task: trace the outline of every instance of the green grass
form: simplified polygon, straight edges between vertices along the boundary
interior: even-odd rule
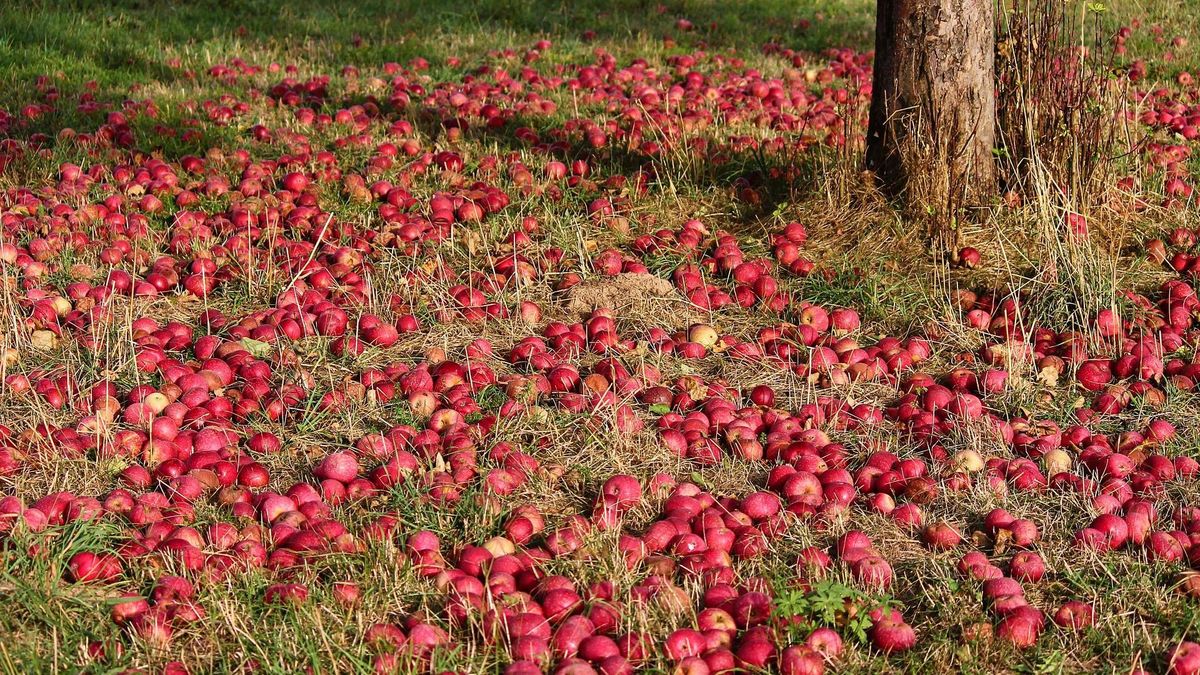
[[[498,0],[461,5],[419,0],[398,5],[382,0],[360,2],[249,0],[179,2],[74,0],[34,0],[0,7],[0,101],[27,92],[35,77],[46,75],[60,81],[59,86],[70,90],[94,80],[101,95],[121,95],[133,85],[190,85],[182,70],[197,70],[238,57],[312,66],[404,62],[419,56],[430,61],[437,75],[453,69],[445,60],[457,56],[467,64],[491,50],[511,48],[520,52],[538,39],[551,38],[562,51],[550,58],[567,59],[601,46],[622,57],[666,50],[662,38],[671,37],[680,47],[753,52],[768,41],[811,53],[832,47],[871,48],[874,4],[868,0],[844,0],[833,6],[815,1],[755,0],[736,4],[683,0],[552,1]],[[1163,51],[1164,40],[1176,60],[1172,63],[1150,62],[1156,75],[1196,65],[1198,31],[1189,19],[1196,9],[1196,0],[1157,0],[1151,3],[1111,3],[1104,15],[1109,28],[1143,20],[1129,42],[1131,55]],[[674,27],[679,18],[691,20],[695,29],[683,34]],[[1168,43],[1177,36],[1189,40],[1187,47],[1171,48]],[[167,64],[174,57],[182,62],[178,69]],[[594,38],[584,40],[584,30],[594,32]]]
[[[751,51],[774,39],[789,47],[814,51],[833,46],[866,46],[873,27],[870,2],[853,0],[831,11],[821,2],[764,0],[734,5],[680,1],[661,4],[647,0],[556,2],[501,0],[458,6],[427,0],[398,4],[377,0],[351,3],[324,1],[284,3],[273,0],[202,0],[190,3],[143,0],[109,3],[90,0],[52,2],[39,0],[0,8],[0,70],[7,81],[4,97],[28,86],[39,74],[62,78],[73,88],[94,80],[103,94],[116,93],[138,83],[187,84],[181,69],[167,66],[168,57],[181,59],[183,67],[201,70],[210,65],[251,54],[283,63],[334,65],[403,62],[419,57],[430,60],[436,74],[452,68],[444,62],[451,56],[469,62],[491,50],[511,48],[521,52],[538,39],[551,38],[565,51],[555,59],[586,53],[597,45],[613,49],[620,55],[640,54],[665,36],[676,37],[682,46],[707,44],[709,49]],[[681,35],[673,26],[683,16],[696,25],[695,32]],[[595,31],[595,39],[584,41],[583,30]],[[795,24],[800,18],[812,22],[806,30]]]

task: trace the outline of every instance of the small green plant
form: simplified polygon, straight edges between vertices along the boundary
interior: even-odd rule
[[[805,588],[801,587],[789,588],[778,593],[775,599],[775,619],[787,628],[791,641],[801,641],[814,625],[834,628],[864,644],[868,641],[867,632],[871,625],[870,611],[879,608],[890,609],[898,606],[899,602],[888,596],[874,596],[834,580],[822,580]],[[796,622],[795,618],[805,618],[808,622]]]

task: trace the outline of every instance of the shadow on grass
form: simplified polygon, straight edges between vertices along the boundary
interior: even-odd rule
[[[194,87],[182,68],[168,66],[169,53],[194,70],[239,57],[261,63],[298,57],[315,69],[332,75],[345,63],[368,67],[422,56],[435,63],[431,73],[436,79],[455,80],[490,50],[508,48],[521,52],[541,38],[554,41],[554,58],[585,62],[599,46],[627,60],[648,52],[667,53],[700,49],[754,51],[769,41],[808,51],[869,40],[870,0],[845,0],[835,11],[813,0],[758,0],[742,3],[640,0],[545,2],[530,0],[487,0],[451,8],[436,0],[340,2],[328,0],[294,3],[273,0],[204,0],[181,2],[150,0],[52,2],[36,0],[28,5],[0,8],[0,85],[0,103],[13,111],[39,97],[33,85],[38,75],[51,75],[62,96],[58,112],[12,131],[17,138],[39,133],[52,136],[66,126],[84,130],[102,122],[104,113],[80,113],[67,101],[88,82],[94,82],[95,99],[114,107],[143,85]],[[691,178],[695,188],[727,187],[735,183],[761,188],[767,213],[785,198],[780,185],[769,177],[774,163],[749,152],[720,167],[704,166]],[[167,159],[202,153],[208,148],[236,142],[236,130],[205,125],[192,138],[143,138]],[[601,160],[615,171],[628,175],[648,166],[652,159],[640,153],[612,147],[598,154],[577,146],[562,154]],[[503,151],[526,147],[511,134],[513,126],[527,125],[544,132],[553,120],[528,118],[495,130],[473,128],[470,135]],[[167,110],[158,123],[183,127],[184,113]],[[217,82],[201,78],[207,98],[225,91]],[[411,109],[401,114],[425,119],[427,110]],[[462,57],[462,64],[453,68],[444,62],[452,55]],[[426,121],[428,134],[438,134],[436,119]],[[689,30],[676,25],[684,17],[693,24]],[[678,42],[675,48],[663,43],[666,36]],[[327,106],[340,106],[348,100],[330,101]]]
[[[808,52],[841,45],[863,47],[870,39],[871,4],[869,0],[844,0],[833,6],[813,0],[757,0],[735,3],[717,3],[688,0],[576,0],[572,1],[486,0],[450,6],[440,0],[365,0],[350,3],[337,0],[198,0],[186,3],[180,0],[36,0],[0,6],[0,83],[11,87],[43,74],[63,73],[67,82],[97,81],[102,87],[118,89],[145,81],[171,82],[181,74],[163,63],[167,51],[191,55],[205,64],[263,50],[283,60],[296,56],[314,57],[328,66],[358,65],[453,55],[469,58],[491,49],[523,49],[538,39],[549,39],[567,50],[589,51],[595,44],[620,50],[674,38],[682,48],[755,50],[770,40]],[[675,23],[685,17],[694,27],[684,32]]]

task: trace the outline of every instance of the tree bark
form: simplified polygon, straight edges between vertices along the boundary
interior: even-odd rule
[[[950,237],[942,244],[956,243],[955,224],[963,207],[983,202],[995,193],[994,0],[877,0],[875,61],[866,153],[866,167],[875,174],[878,186],[889,196],[900,198],[909,211],[929,217],[933,238]]]

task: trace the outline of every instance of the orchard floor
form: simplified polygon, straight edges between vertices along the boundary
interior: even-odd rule
[[[1078,6],[1081,27],[1099,16],[1131,151],[1105,165],[1114,178],[1084,213],[1007,197],[960,226],[965,266],[929,253],[921,224],[898,215],[859,173],[871,75],[873,2],[485,2],[454,10],[436,2],[26,2],[0,11],[0,672],[778,672],[1200,672],[1200,464],[1196,200],[1200,59],[1195,0]]]

